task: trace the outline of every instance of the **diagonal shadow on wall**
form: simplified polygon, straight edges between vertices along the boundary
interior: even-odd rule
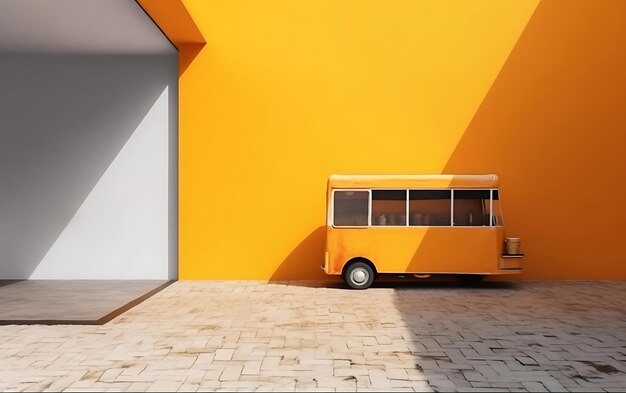
[[[521,236],[526,257],[524,261],[524,276],[530,278],[571,279],[626,278],[626,267],[623,263],[622,241],[626,236],[626,205],[622,201],[626,186],[626,174],[623,170],[623,147],[626,142],[626,113],[623,108],[626,97],[626,30],[623,23],[626,17],[626,3],[619,1],[545,1],[540,4],[444,169],[446,173],[496,173],[500,175],[506,225],[509,236]]]

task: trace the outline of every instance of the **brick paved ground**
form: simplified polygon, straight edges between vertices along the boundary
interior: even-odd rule
[[[399,391],[527,391],[624,391],[626,387],[626,282],[540,282],[513,284],[488,283],[480,287],[418,284],[372,288],[364,292],[296,283],[292,285],[229,281],[178,282],[104,326],[0,326],[0,390],[133,391],[277,390],[282,391],[376,391],[393,389]]]

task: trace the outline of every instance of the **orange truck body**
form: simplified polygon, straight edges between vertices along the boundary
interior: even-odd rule
[[[408,208],[403,225],[372,225],[372,190],[407,190],[407,203],[403,206],[409,206],[408,195],[411,190],[498,190],[498,179],[497,175],[332,175],[328,181],[327,196],[327,214],[325,262],[322,268],[328,275],[341,275],[346,265],[356,260],[370,261],[377,273],[404,274],[463,274],[488,275],[517,274],[521,272],[520,258],[511,258],[504,254],[505,230],[501,218],[495,223],[491,217],[485,225],[476,226],[448,225],[450,226],[409,225]],[[333,193],[337,189],[345,192],[370,191],[368,224],[360,226],[334,226],[333,215]],[[490,213],[496,214],[490,204]]]

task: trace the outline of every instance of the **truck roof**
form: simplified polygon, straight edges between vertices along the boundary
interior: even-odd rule
[[[356,175],[334,174],[330,176],[328,183],[329,188],[423,188],[427,189],[454,188],[497,188],[499,183],[499,179],[497,175],[493,174],[412,174],[414,175],[382,174],[370,175],[364,174]]]

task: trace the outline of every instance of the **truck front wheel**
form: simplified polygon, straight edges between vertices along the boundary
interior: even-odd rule
[[[365,289],[369,288],[372,284],[374,279],[375,274],[371,266],[366,263],[362,262],[353,262],[346,268],[342,276],[344,280],[349,287],[353,289]]]

